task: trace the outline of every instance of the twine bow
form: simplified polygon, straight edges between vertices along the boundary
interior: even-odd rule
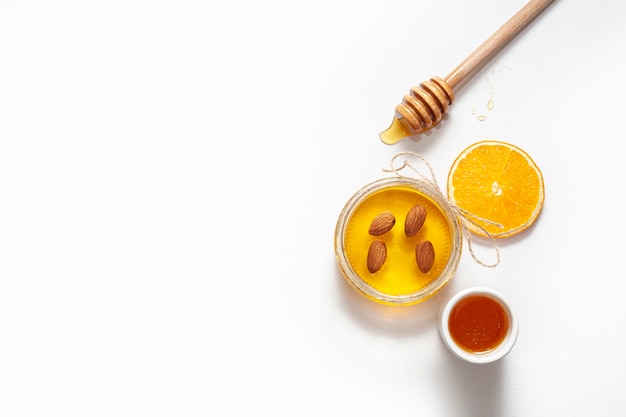
[[[405,151],[397,154],[392,158],[389,169],[383,169],[384,172],[393,173],[401,178],[410,179],[415,179],[415,177],[402,174],[401,171],[408,168],[422,180],[430,184],[455,213],[461,221],[461,227],[468,245],[468,249],[473,259],[482,266],[492,268],[497,266],[500,261],[500,253],[495,240],[491,234],[481,225],[476,221],[479,221],[502,228],[503,225],[481,217],[467,211],[451,203],[449,199],[443,193],[437,182],[433,168],[427,160],[422,156],[413,152]],[[491,243],[496,255],[496,260],[493,264],[488,264],[480,260],[474,252],[472,245],[472,240],[468,225],[469,223],[482,231]],[[418,159],[426,165],[430,174],[430,179],[426,176],[405,159],[399,167],[395,166],[397,160],[403,156],[413,157]]]

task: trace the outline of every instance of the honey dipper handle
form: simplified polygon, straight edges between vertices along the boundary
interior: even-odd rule
[[[464,82],[470,78],[516,36],[554,0],[531,0],[485,41],[471,54],[450,73],[445,79],[452,90],[458,89]]]

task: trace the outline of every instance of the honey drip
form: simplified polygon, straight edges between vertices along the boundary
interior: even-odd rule
[[[437,125],[443,118],[447,112],[449,107],[454,102],[454,94],[451,88],[446,81],[438,77],[434,77],[427,81],[423,82],[417,87],[411,88],[410,93],[404,96],[402,102],[396,106],[395,112],[395,116],[389,128],[380,134],[380,139],[387,144],[393,144],[406,137],[422,133],[431,129]]]

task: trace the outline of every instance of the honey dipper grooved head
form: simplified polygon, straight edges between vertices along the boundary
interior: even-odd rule
[[[451,87],[442,79],[438,77],[434,77],[427,81],[423,82],[417,87],[413,87],[408,95],[404,96],[402,101],[395,109],[396,117],[403,128],[412,134],[416,134],[424,132],[436,126],[443,118],[454,100],[454,94]]]

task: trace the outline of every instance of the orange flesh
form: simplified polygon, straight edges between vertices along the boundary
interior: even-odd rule
[[[452,202],[473,215],[498,224],[493,224],[475,219],[492,237],[501,238],[516,235],[530,226],[540,213],[544,198],[543,178],[539,169],[531,158],[522,150],[508,143],[493,141],[483,141],[472,145],[460,154],[451,168],[448,180],[448,195]],[[469,230],[484,236],[485,232],[470,223]]]

